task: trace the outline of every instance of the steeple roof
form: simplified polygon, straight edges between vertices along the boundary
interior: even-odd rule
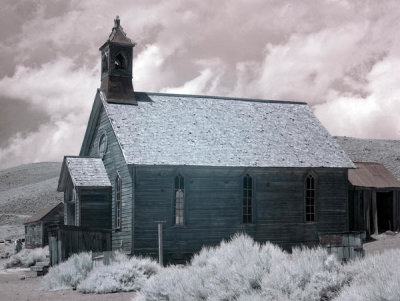
[[[114,21],[114,26],[110,35],[106,42],[99,48],[101,49],[108,43],[114,43],[128,46],[132,46],[132,47],[136,45],[132,40],[128,38],[126,33],[124,32],[123,28],[120,24],[120,20],[118,15]]]

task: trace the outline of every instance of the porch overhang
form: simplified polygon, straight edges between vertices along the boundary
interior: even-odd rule
[[[383,190],[381,189],[400,190],[400,181],[395,178],[382,164],[369,162],[354,162],[356,169],[348,169],[348,179],[351,185],[358,188],[371,189]]]

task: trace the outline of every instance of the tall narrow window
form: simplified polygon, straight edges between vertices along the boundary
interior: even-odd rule
[[[184,178],[180,175],[179,175],[175,177],[175,224],[180,225],[184,224]]]
[[[243,223],[252,223],[253,220],[252,215],[252,178],[248,175],[246,175],[243,179]]]
[[[316,192],[315,179],[312,175],[308,175],[306,179],[305,195],[306,217],[306,222],[314,222],[315,220],[315,198]]]
[[[121,179],[119,175],[117,175],[115,182],[115,202],[116,206],[115,208],[116,212],[115,219],[115,225],[116,229],[120,229],[121,227],[121,189],[122,183]]]

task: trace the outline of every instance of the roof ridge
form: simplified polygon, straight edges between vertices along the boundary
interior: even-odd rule
[[[252,98],[240,98],[234,97],[218,96],[206,95],[184,94],[174,94],[166,93],[152,92],[136,91],[133,93],[138,94],[143,94],[160,96],[179,97],[183,97],[200,98],[228,100],[241,101],[253,102],[270,103],[294,104],[299,105],[307,105],[307,103],[305,102],[296,101],[276,100],[271,100]],[[137,100],[140,101],[140,99]]]

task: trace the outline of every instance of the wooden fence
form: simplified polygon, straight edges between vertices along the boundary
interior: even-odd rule
[[[327,249],[329,254],[334,254],[337,258],[343,262],[357,258],[363,257],[365,255],[365,251],[363,249],[363,243],[366,239],[366,235],[365,231],[349,231],[351,232],[335,233],[325,233],[323,234],[319,233],[319,237],[321,245]]]
[[[52,266],[66,260],[72,255],[76,253],[89,251],[98,252],[111,251],[111,230],[105,229],[96,229],[84,227],[60,225],[55,225],[50,227],[48,232],[49,238],[50,263]]]

